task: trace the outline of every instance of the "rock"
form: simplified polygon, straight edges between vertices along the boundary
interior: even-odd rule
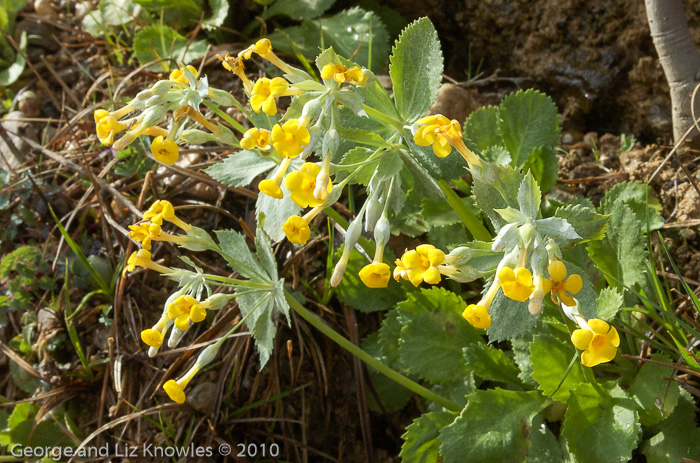
[[[40,108],[38,100],[36,94],[32,91],[24,91],[18,95],[16,99],[17,101],[19,111],[25,113],[27,117],[38,117],[40,114]]]
[[[10,139],[19,152],[21,156],[27,155],[30,150],[29,146],[23,139],[28,139],[37,142],[37,137],[31,124],[22,120],[26,118],[26,114],[20,111],[14,111],[9,113],[2,122],[3,126],[8,133]],[[18,159],[16,154],[5,142],[1,137],[0,139],[0,168],[4,170],[13,170],[23,162],[22,158]]]
[[[441,114],[451,119],[455,119],[461,124],[464,122],[469,114],[479,107],[478,103],[474,102],[470,92],[454,84],[446,83],[441,86],[436,100],[427,114]]]
[[[186,403],[192,408],[202,413],[209,414],[213,411],[214,404],[216,400],[217,386],[215,383],[209,382],[200,382],[187,394]]]
[[[35,0],[34,5],[34,9],[37,14],[45,18],[54,20],[58,18],[58,15],[56,11],[53,7],[50,0]]]
[[[189,194],[204,201],[212,201],[218,198],[218,193],[216,189],[206,183],[198,182],[186,192]],[[184,169],[188,169],[200,161],[202,155],[198,153],[187,153],[180,155],[179,159],[175,162],[174,166]],[[180,184],[186,180],[186,176],[179,174],[174,174],[163,179],[163,184],[167,186],[174,186]],[[162,175],[170,171],[164,166],[159,166],[157,170],[157,174]]]

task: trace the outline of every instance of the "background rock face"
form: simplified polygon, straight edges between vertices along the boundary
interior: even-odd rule
[[[439,30],[446,58],[446,75],[461,81],[467,80],[469,63],[473,74],[481,61],[481,71],[487,76],[498,70],[498,77],[513,77],[521,87],[536,87],[554,97],[564,118],[564,129],[633,134],[644,141],[652,142],[671,133],[671,108],[667,84],[651,39],[643,1],[636,0],[548,0],[420,1],[389,0],[388,4],[410,19],[428,15]],[[700,2],[686,2],[687,16],[696,43],[700,41]]]

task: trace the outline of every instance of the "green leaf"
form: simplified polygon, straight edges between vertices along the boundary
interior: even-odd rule
[[[646,426],[655,424],[669,417],[678,403],[680,394],[679,384],[675,381],[663,378],[671,376],[674,371],[671,360],[663,354],[657,353],[652,356],[651,360],[668,364],[668,366],[645,362],[628,391],[637,404],[641,423]]]
[[[314,21],[304,20],[301,25],[287,28],[283,30],[284,34],[276,31],[268,36],[275,48],[290,54],[295,54],[288,40],[293,42],[296,47],[307,59],[312,60],[318,55],[319,50],[331,47],[340,55],[352,60],[362,66],[368,67],[371,43],[372,70],[379,71],[386,65],[389,52],[389,36],[383,23],[375,13],[356,7],[341,11],[333,16]]]
[[[533,219],[537,219],[540,214],[540,207],[542,195],[540,188],[531,172],[528,172],[522,182],[519,189],[518,196],[518,200],[520,207],[520,212],[527,217]]]
[[[440,444],[438,437],[440,430],[454,421],[456,414],[451,412],[439,411],[424,414],[414,420],[412,424],[407,427],[405,432],[402,437],[404,441],[402,446],[400,455],[402,463],[438,463],[441,461],[439,452]]]
[[[464,377],[470,373],[461,349],[481,340],[477,332],[460,316],[466,305],[461,297],[442,288],[432,288],[408,294],[408,299],[396,307],[404,313],[399,348],[400,363],[409,371],[433,383],[448,383]]]
[[[679,405],[669,418],[659,424],[660,431],[644,442],[641,448],[647,463],[658,463],[681,462],[685,458],[697,460],[700,453],[700,430],[695,423],[695,401],[687,394],[681,394]]]
[[[432,227],[447,226],[461,223],[461,220],[452,207],[445,201],[434,202],[426,199],[421,204],[421,214],[424,220]],[[461,198],[459,199],[476,214],[480,212],[476,207],[472,198],[468,197]]]
[[[538,389],[542,391],[544,395],[558,401],[565,402],[574,388],[585,379],[580,365],[576,362],[567,375],[567,371],[572,359],[576,353],[574,346],[569,342],[564,342],[552,336],[546,335],[536,335],[530,343],[530,347],[532,367],[532,378],[536,380],[539,385]]]
[[[533,420],[530,434],[531,446],[529,450],[526,463],[562,463],[563,457],[560,444],[555,436],[547,427],[542,414],[538,414]]]
[[[399,154],[405,166],[413,179],[413,187],[416,192],[417,193],[432,201],[439,201],[444,200],[445,196],[434,179],[416,160],[412,155],[411,155],[402,151]]]
[[[252,334],[259,352],[260,358],[260,368],[262,369],[270,358],[274,348],[274,338],[276,330],[274,314],[275,302],[272,292],[264,291],[259,292],[242,292],[237,298],[239,307],[243,317],[247,317],[245,323],[249,330]]]
[[[118,26],[132,22],[137,13],[138,6],[133,0],[101,0],[98,9],[101,16],[102,24],[104,26]]]
[[[606,279],[611,286],[621,289],[625,287],[632,287],[636,284],[643,281],[644,277],[646,253],[646,241],[641,231],[641,224],[632,210],[623,202],[615,202],[610,209],[611,216],[606,235],[602,240],[590,242],[587,248],[591,258],[599,269],[606,274]]]
[[[406,136],[403,141],[409,148],[411,154],[417,161],[430,175],[436,179],[450,180],[459,178],[462,174],[466,175],[467,163],[455,149],[451,154],[444,158],[438,158],[434,153],[431,146],[423,147],[416,144],[411,137]]]
[[[517,209],[509,207],[502,209],[495,209],[495,212],[499,214],[503,220],[509,223],[514,223],[521,224],[527,222],[528,218],[521,212]]]
[[[636,182],[624,182],[616,185],[606,192],[600,207],[602,212],[607,213],[611,211],[613,206],[616,202],[622,202],[628,205],[635,213],[642,226],[642,230],[647,232],[647,220],[648,218],[650,230],[656,230],[661,228],[664,224],[664,220],[659,214],[661,207],[658,199],[652,196],[650,185]]]
[[[202,4],[201,0],[133,0],[142,6],[148,11],[163,12],[165,22],[174,26],[182,25],[186,24],[194,18],[200,18],[202,11]],[[181,23],[183,24],[176,24],[176,22]]]
[[[336,289],[336,294],[342,302],[356,309],[366,313],[387,310],[391,308],[397,303],[405,298],[405,292],[399,283],[392,278],[386,288],[369,288],[360,280],[359,271],[370,262],[354,248],[350,255],[345,274]],[[334,257],[336,262],[340,259],[344,246],[340,246]],[[385,259],[392,260],[391,250],[385,249]]]
[[[559,170],[558,159],[553,146],[541,146],[532,151],[528,157],[527,161],[523,165],[523,171],[530,170],[539,184],[543,192],[547,192],[557,183]]]
[[[508,391],[499,389],[479,390],[468,396],[468,404],[457,419],[450,425],[441,430],[439,438],[442,444],[440,450],[444,458],[444,463],[485,462],[492,463],[500,462],[509,463],[525,462],[530,444],[529,434],[533,417],[542,409],[544,402],[538,393],[533,391],[527,392]]]
[[[503,145],[503,141],[498,126],[498,108],[494,106],[484,106],[471,113],[464,123],[464,141],[471,149],[475,148],[479,151],[483,152],[492,147],[498,145]]]
[[[533,370],[530,350],[529,345],[530,341],[526,338],[521,338],[519,339],[514,339],[510,340],[514,356],[514,360],[520,371],[518,376],[525,384],[534,388],[538,386],[538,384],[532,377]]]
[[[594,386],[588,383],[581,383],[570,393],[562,435],[566,438],[570,450],[579,462],[596,462],[600,461],[626,463],[632,456],[632,452],[637,446],[641,430],[634,401],[615,383],[600,384],[607,390],[605,395],[600,395]]]
[[[198,40],[190,42],[187,38],[178,33],[175,29],[165,25],[155,25],[146,27],[137,32],[134,37],[133,46],[134,51],[138,60],[141,64],[145,64],[154,60],[161,59],[172,58],[177,63],[188,63],[202,57],[206,53],[207,45],[206,40]],[[151,70],[163,70],[162,63],[155,63],[148,68]],[[170,62],[164,61],[165,66],[172,67],[178,67]]]
[[[473,193],[478,207],[487,215],[497,231],[506,223],[495,210],[509,207],[519,209],[518,199],[519,187],[523,181],[524,175],[520,170],[509,166],[501,166],[486,162],[483,162],[481,167],[474,167],[472,171],[474,178]]]
[[[473,343],[463,349],[463,354],[468,366],[472,371],[476,375],[487,380],[500,382],[519,386],[522,384],[518,376],[519,370],[510,358],[506,354],[503,350],[498,349],[484,343]]]
[[[282,227],[285,222],[290,216],[299,214],[302,209],[291,200],[290,193],[282,183],[281,188],[285,196],[281,199],[276,199],[264,194],[260,194],[257,199],[255,209],[257,222],[260,223],[260,217],[262,213],[265,218],[263,228],[273,241],[277,242],[286,238]]]
[[[488,331],[489,340],[492,342],[497,342],[524,336],[531,332],[538,323],[540,316],[531,316],[527,310],[528,302],[520,302],[507,298],[501,290],[494,299],[489,311],[492,321],[491,325]]]
[[[437,33],[429,19],[424,17],[415,21],[405,28],[393,47],[390,62],[389,72],[393,85],[395,103],[399,113],[407,122],[411,123],[425,115],[437,97],[438,92],[442,81],[443,59],[441,48]]]
[[[543,219],[535,220],[535,227],[537,231],[544,234],[557,241],[560,247],[566,248],[580,241],[580,237],[574,228],[567,220],[556,217],[550,217]]]
[[[15,82],[21,75],[26,65],[24,58],[21,53],[16,53],[13,63],[7,68],[0,70],[0,86],[7,86]],[[23,53],[26,53],[27,45],[27,36],[26,32],[22,32],[18,46]]]
[[[398,152],[394,151],[389,151],[382,154],[379,159],[379,164],[376,173],[375,181],[382,182],[390,179],[400,172],[403,167],[403,163]]]
[[[616,288],[610,287],[605,287],[600,293],[597,299],[597,318],[601,319],[605,321],[610,321],[617,313],[622,306],[624,301],[623,296]]]
[[[352,183],[358,183],[367,186],[379,163],[379,158],[366,163],[363,163],[369,158],[373,151],[367,148],[361,147],[356,147],[343,155],[342,159],[336,168],[339,174],[334,181],[336,183],[347,177],[348,173],[354,171]],[[358,166],[361,162],[364,164]]]
[[[425,219],[422,213],[421,204],[424,199],[421,195],[414,190],[410,190],[405,197],[405,201],[400,213],[390,218],[392,226],[392,233],[396,234],[400,233],[407,236],[414,238],[426,232],[430,229],[430,225]],[[392,193],[392,198],[395,196]]]
[[[544,146],[554,147],[558,144],[560,135],[560,124],[556,106],[550,97],[536,90],[521,90],[506,97],[499,106],[499,119],[498,124],[505,147],[511,154],[515,166],[523,166],[531,153],[537,148]]]
[[[369,365],[367,369],[373,388],[380,400],[384,410],[389,413],[398,411],[404,408],[413,396],[412,392],[386,376],[378,372]],[[386,358],[382,355],[379,340],[379,333],[375,332],[365,337],[362,342],[362,349],[369,354],[386,364]],[[368,390],[367,395],[369,408],[376,412],[381,412],[382,408],[377,403],[373,394]]]
[[[283,15],[296,20],[304,20],[313,19],[321,15],[332,6],[335,0],[278,0],[272,5],[263,11],[261,15],[262,19],[268,19],[277,15]]]
[[[373,146],[386,148],[390,146],[379,134],[366,130],[351,128],[339,127],[338,132],[340,138],[347,142],[351,142],[357,144]]]
[[[212,13],[208,18],[206,18],[202,26],[207,29],[214,30],[219,26],[223,25],[228,15],[229,11],[229,2],[226,0],[208,0],[208,4]]]
[[[401,320],[402,312],[397,309],[393,309],[385,313],[385,317],[378,332],[378,344],[380,348],[381,355],[386,359],[386,364],[396,370],[399,366],[399,359],[398,348],[402,325]]]
[[[244,187],[249,185],[258,175],[271,170],[277,166],[269,157],[264,157],[253,151],[243,150],[227,156],[224,160],[209,167],[204,171],[211,177],[219,182],[232,187]]]
[[[609,218],[609,216],[596,213],[593,208],[577,204],[575,205],[568,205],[558,208],[555,213],[555,217],[564,219],[574,228],[578,235],[582,238],[582,242],[599,240],[603,238]]]

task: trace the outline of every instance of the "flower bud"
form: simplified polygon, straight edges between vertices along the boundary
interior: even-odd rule
[[[537,316],[542,310],[544,298],[544,293],[542,289],[536,288],[530,296],[529,301],[528,309],[532,316]]]
[[[550,261],[555,260],[562,260],[562,254],[560,248],[554,240],[550,239],[546,246],[547,253]]]
[[[522,244],[525,248],[529,247],[534,237],[534,233],[535,231],[533,226],[529,223],[525,223],[524,225],[520,226],[519,231],[521,239]]]
[[[181,330],[175,326],[172,327],[171,333],[168,340],[168,347],[173,348],[177,345],[186,332],[186,331]]]
[[[382,215],[376,224],[374,232],[374,238],[376,242],[377,246],[385,246],[389,240],[391,235],[391,226],[389,221],[386,216],[387,215]]]
[[[378,195],[372,195],[366,200],[368,201],[366,214],[365,219],[365,230],[369,232],[373,230],[382,213],[384,209],[384,206],[377,198]]]
[[[217,354],[221,344],[217,343],[211,345],[205,348],[199,355],[196,362],[198,364],[202,367],[208,364],[213,361]]]
[[[337,287],[340,283],[347,267],[347,265],[352,248],[345,248],[340,260],[335,266],[333,274],[331,278],[331,287]]]
[[[220,294],[221,293],[210,296],[207,300],[210,304],[208,308],[211,310],[219,310],[227,304],[230,299],[230,295]]]
[[[546,267],[548,263],[548,259],[547,252],[545,247],[541,245],[536,245],[532,252],[531,259],[531,266],[534,274],[543,274]]]
[[[136,95],[135,99],[140,101],[144,101],[153,96],[154,94],[153,90],[151,89],[146,89],[141,91]]]
[[[151,87],[151,90],[152,94],[156,94],[156,95],[164,93],[170,90],[173,86],[173,82],[169,80],[161,80],[157,82]]]
[[[306,103],[303,108],[300,120],[309,122],[315,120],[320,116],[321,110],[321,104],[318,98],[314,98]]]
[[[208,93],[209,98],[216,103],[221,106],[235,106],[238,102],[235,97],[228,92],[224,90],[213,88],[209,88]]]
[[[336,153],[339,146],[339,137],[338,133],[335,129],[331,128],[326,133],[323,138],[322,151],[322,158],[331,157]]]
[[[516,224],[510,223],[501,228],[501,229],[495,238],[492,245],[492,250],[495,252],[500,252],[514,244],[518,236],[518,230]]]

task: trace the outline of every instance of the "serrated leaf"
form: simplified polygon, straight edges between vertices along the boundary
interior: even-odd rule
[[[400,172],[403,167],[403,163],[397,151],[388,151],[381,155],[379,159],[379,164],[376,172],[375,181],[382,182],[390,179]]]
[[[172,58],[175,63],[188,63],[202,57],[206,53],[207,43],[205,40],[198,40],[190,42],[187,38],[178,33],[175,29],[165,25],[156,25],[143,28],[135,34],[133,42],[133,50],[138,60],[141,64],[145,64],[155,60],[162,59]],[[161,71],[164,69],[161,63],[157,63],[149,66],[149,70]],[[162,62],[167,66],[178,66],[166,60]]]
[[[580,365],[576,362],[567,375],[567,370],[576,352],[573,344],[562,341],[549,335],[535,335],[529,346],[531,354],[530,359],[532,363],[532,378],[536,380],[539,385],[538,389],[542,391],[544,395],[558,401],[565,402],[574,388],[585,379]]]
[[[531,376],[533,371],[532,365],[531,354],[529,348],[529,338],[521,338],[519,339],[514,339],[510,340],[511,345],[514,356],[514,360],[520,371],[518,376],[526,385],[537,388],[538,384]]]
[[[295,20],[304,20],[313,19],[321,15],[332,6],[335,0],[279,0],[263,11],[261,18],[268,19],[277,15],[283,15]]]
[[[444,158],[438,158],[434,153],[431,146],[424,147],[416,145],[412,138],[406,137],[404,142],[409,148],[411,154],[416,160],[433,178],[437,179],[452,180],[466,174],[467,163],[455,149],[451,154]]]
[[[610,321],[617,313],[622,306],[624,301],[623,296],[616,288],[610,287],[605,287],[599,294],[597,301],[597,317],[605,321]]]
[[[254,151],[243,150],[227,156],[224,160],[209,167],[204,172],[219,182],[232,187],[243,187],[247,186],[259,175],[271,170],[276,167],[276,163],[269,158],[265,157]]]
[[[520,224],[527,222],[528,218],[520,211],[510,207],[502,209],[495,209],[495,212],[499,214],[503,220],[509,223],[513,223]]]
[[[352,249],[345,273],[341,282],[336,288],[336,294],[342,302],[364,313],[389,310],[397,303],[405,298],[405,292],[400,284],[391,278],[386,288],[369,288],[360,280],[359,271],[370,262],[356,249]],[[334,257],[336,262],[340,259],[344,246],[340,246]],[[393,256],[390,250],[386,249],[385,254],[386,259],[393,260]]]
[[[539,320],[539,316],[531,316],[528,311],[528,302],[520,302],[507,298],[501,291],[497,295],[492,303],[489,311],[492,321],[491,325],[488,331],[489,340],[492,342],[497,342],[524,336],[531,332],[537,324]]]
[[[378,343],[381,355],[386,359],[386,364],[392,368],[396,369],[399,365],[398,348],[402,324],[400,318],[402,313],[398,309],[394,309],[387,312],[378,332]]]
[[[421,212],[423,219],[433,227],[453,225],[461,222],[461,220],[452,207],[445,201],[436,202],[427,200],[421,202]],[[459,199],[474,212],[478,214],[479,210],[475,207],[473,199],[469,197],[464,197]]]
[[[641,430],[634,401],[617,385],[613,383],[602,384],[599,386],[606,388],[608,394],[600,395],[594,386],[588,383],[581,383],[570,393],[562,435],[566,438],[569,449],[579,461],[598,461],[626,463],[632,456],[632,452],[637,446]]]
[[[462,298],[442,288],[431,288],[408,294],[408,299],[398,304],[397,308],[404,314],[398,353],[402,366],[410,372],[433,383],[449,383],[470,374],[462,353],[462,348],[467,347],[472,343],[482,341],[474,328],[464,321],[461,314],[466,305]]]
[[[526,461],[528,463],[562,463],[563,457],[560,444],[555,436],[548,428],[542,415],[538,414],[533,420],[530,435],[531,444]]]
[[[269,236],[265,232],[263,227],[258,227],[256,231],[255,243],[256,249],[256,257],[260,264],[260,268],[262,268],[270,281],[276,281],[278,277],[277,265],[273,250],[271,245]]]
[[[490,163],[483,162],[481,167],[474,167],[472,171],[474,178],[473,192],[477,205],[488,217],[497,231],[507,223],[494,210],[509,207],[516,209],[520,208],[517,199],[519,187],[524,177],[523,173],[519,170],[509,166],[501,166]]]
[[[382,407],[379,407],[372,393],[367,394],[369,407],[374,411],[379,412],[383,409],[390,413],[403,409],[413,396],[412,392],[386,376],[378,372],[369,365],[367,368],[373,388],[380,400]],[[365,337],[362,341],[362,349],[373,357],[385,363],[387,359],[382,355],[379,337],[379,333],[375,332]]]
[[[340,55],[352,60],[362,66],[367,67],[370,53],[370,38],[371,42],[371,70],[380,71],[386,64],[389,53],[389,36],[383,23],[375,13],[366,11],[358,7],[353,7],[329,17],[325,17],[320,21],[304,20],[301,25],[283,29],[284,35],[278,32],[274,32],[268,36],[275,48],[287,53],[295,54],[287,38],[292,41],[299,52],[303,54],[307,59],[312,60],[318,55],[319,49],[331,47]]]
[[[440,445],[438,438],[439,433],[442,428],[452,423],[457,415],[451,412],[439,411],[424,414],[414,420],[412,424],[407,427],[405,432],[402,437],[404,442],[402,446],[400,455],[402,463],[437,463],[441,461],[439,453]]]
[[[543,193],[548,192],[556,183],[558,179],[559,168],[558,159],[556,155],[554,146],[542,146],[535,149],[528,155],[527,160],[522,167],[524,171],[529,170],[533,175],[539,184]]]
[[[680,385],[675,381],[663,378],[671,376],[674,369],[671,365],[671,360],[663,354],[657,353],[652,356],[651,360],[668,364],[668,366],[645,362],[628,391],[637,404],[641,423],[646,426],[655,424],[669,417],[678,404],[680,393]]]
[[[249,330],[252,334],[259,352],[260,358],[260,368],[262,369],[269,359],[274,349],[275,323],[276,318],[274,313],[275,301],[272,292],[242,292],[237,298],[242,317],[247,317],[245,323]]]
[[[531,172],[528,172],[520,185],[518,193],[518,200],[520,207],[520,212],[527,217],[533,219],[537,219],[540,214],[540,207],[542,194],[540,188]]]
[[[626,287],[632,287],[636,284],[643,281],[645,268],[644,262],[646,258],[646,241],[641,231],[641,224],[632,210],[624,202],[615,202],[610,211],[611,215],[606,235],[602,240],[590,242],[587,247],[590,256],[598,268],[603,272],[610,286],[622,289]]]
[[[501,382],[520,386],[522,384],[518,376],[519,370],[510,358],[506,355],[504,351],[483,343],[473,343],[463,349],[463,354],[468,366],[475,375],[487,380]]]
[[[507,96],[501,103],[499,107],[499,128],[505,147],[511,154],[515,166],[522,166],[527,160],[529,155],[537,148],[541,146],[555,146],[559,143],[560,131],[559,117],[556,106],[550,97],[536,90],[522,90]]]
[[[483,152],[492,147],[498,145],[504,145],[498,127],[498,108],[494,106],[484,106],[476,110],[469,115],[464,124],[464,140],[468,147],[475,148],[483,153]]]
[[[413,22],[406,27],[394,45],[390,59],[389,73],[393,84],[394,98],[399,114],[410,123],[425,115],[437,96],[442,81],[443,59],[441,48],[437,33],[429,19],[424,17]]]
[[[260,217],[263,213],[265,217],[263,228],[273,241],[277,242],[285,239],[285,235],[282,226],[289,217],[293,215],[299,215],[301,208],[292,201],[290,197],[290,193],[282,183],[281,188],[285,196],[281,199],[277,199],[261,193],[257,198],[255,207],[256,221],[260,224]]]
[[[603,238],[607,224],[609,220],[609,216],[596,213],[593,208],[578,204],[570,205],[558,208],[555,213],[555,216],[566,220],[575,230],[582,240],[582,242],[598,240]]]
[[[416,160],[412,155],[401,151],[399,153],[404,165],[413,178],[413,187],[416,192],[426,198],[433,201],[439,201],[444,200],[445,197],[440,188],[434,179]]]
[[[572,225],[565,219],[557,217],[548,217],[550,218],[540,219],[535,221],[535,227],[537,231],[548,236],[556,241],[563,248],[568,247],[579,241],[581,238]]]
[[[468,396],[468,403],[458,418],[450,425],[441,430],[439,438],[441,442],[440,451],[444,458],[444,463],[485,462],[506,462],[511,463],[524,462],[530,445],[529,432],[533,417],[542,409],[544,402],[537,392],[521,392],[493,389],[491,390],[479,390]]]
[[[354,171],[352,182],[361,184],[368,185],[379,163],[379,158],[367,163],[364,162],[369,158],[373,151],[367,148],[357,147],[344,154],[341,161],[337,166],[337,170],[342,173],[335,179],[336,184],[341,180],[347,177],[348,173]],[[364,164],[360,166],[355,165],[363,162]]]
[[[248,278],[262,278],[265,274],[265,269],[262,268],[259,261],[250,250],[244,235],[233,230],[215,230],[221,249],[226,254],[223,256],[227,261],[233,270]]]
[[[664,224],[664,220],[659,214],[661,207],[659,200],[652,195],[651,189],[650,185],[636,182],[624,182],[616,185],[607,191],[601,203],[600,209],[604,213],[608,213],[612,211],[613,204],[617,202],[622,202],[628,205],[633,211],[642,225],[642,230],[647,232],[647,219],[649,223],[650,230],[656,230],[661,228]]]
[[[421,205],[424,198],[414,190],[405,195],[405,200],[400,214],[397,214],[390,218],[392,226],[392,233],[396,234],[400,233],[413,238],[418,236],[426,232],[430,229],[430,225],[425,219],[422,213]],[[397,196],[396,191],[392,195],[392,199]]]
[[[700,430],[695,421],[695,401],[687,394],[682,394],[679,403],[670,417],[659,424],[660,431],[644,442],[641,448],[647,463],[658,463],[681,462],[685,458],[697,460],[700,455]]]

